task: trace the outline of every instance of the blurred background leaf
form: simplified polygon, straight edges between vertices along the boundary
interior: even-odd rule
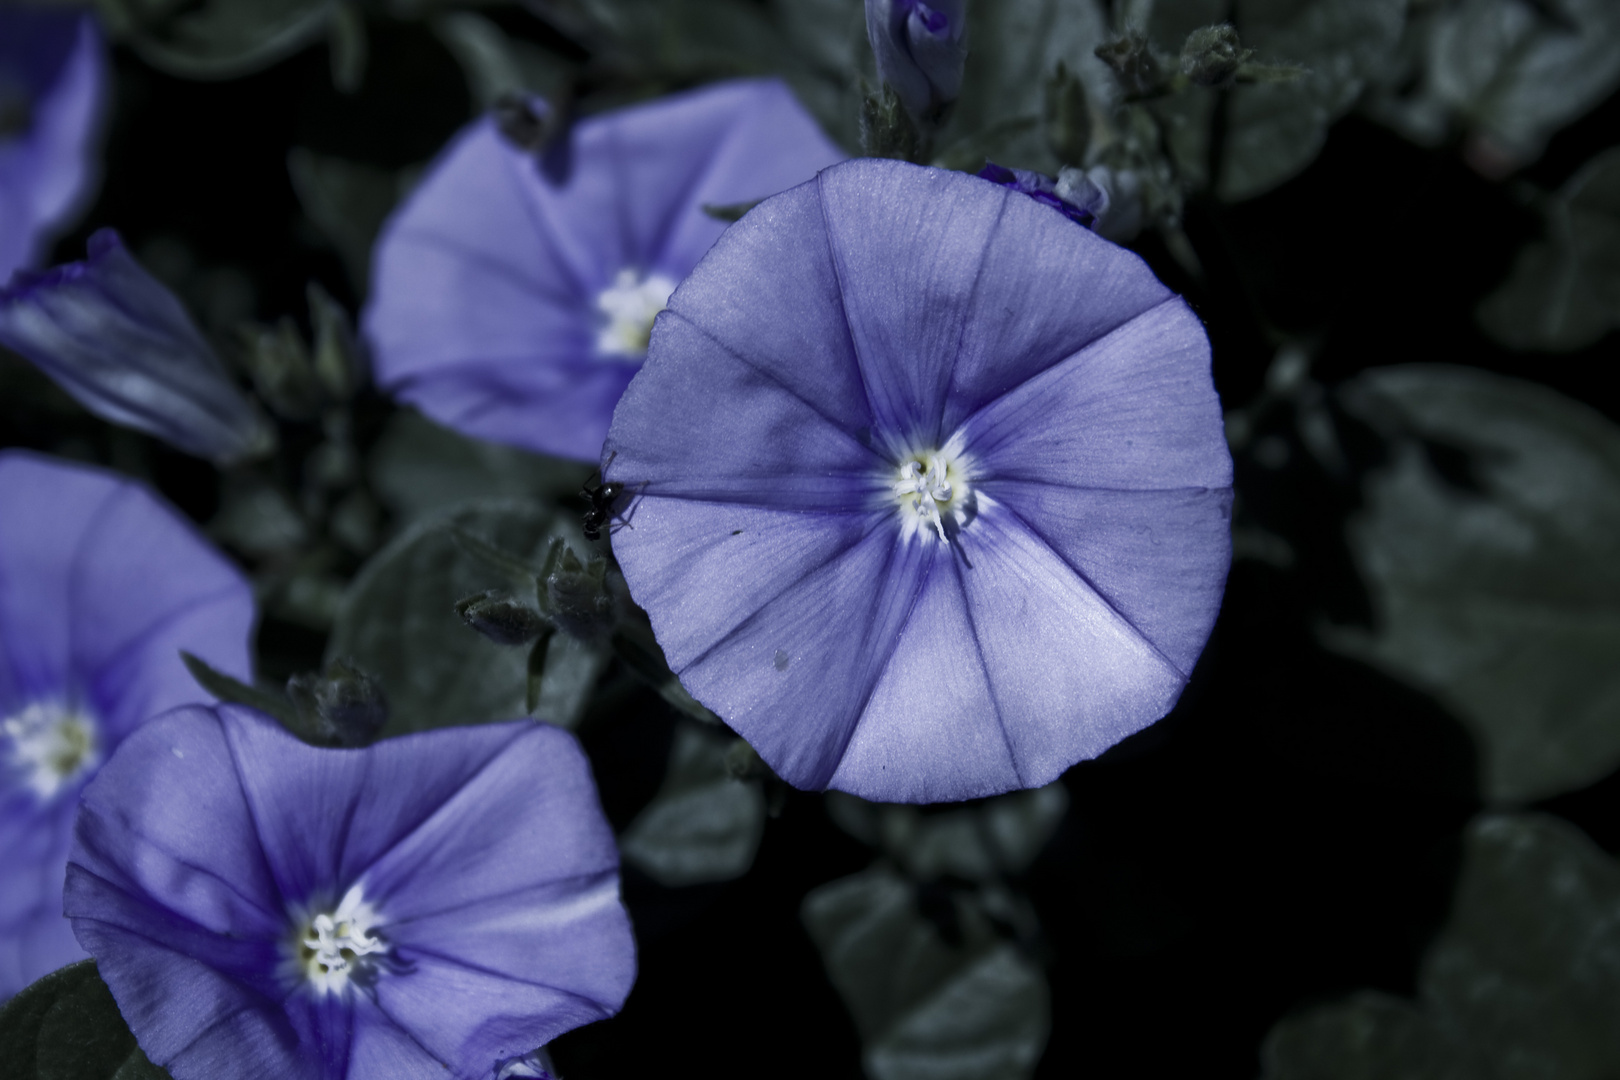
[[[957,942],[946,941],[937,926],[919,913],[911,885],[881,863],[863,872],[814,889],[805,899],[800,914],[862,1036],[864,1068],[871,1080],[1014,1080],[1030,1076],[1046,1042],[1050,1026],[1048,990],[1044,976],[1015,946],[998,938],[968,896],[953,897]]]
[[[1597,1080],[1620,1073],[1620,1026],[1614,1023],[1615,1003],[1620,1000],[1620,866],[1578,830],[1555,817],[1536,815],[1481,815],[1465,832],[1465,854],[1451,917],[1424,957],[1416,1003],[1367,991],[1284,1019],[1268,1035],[1263,1051],[1265,1080],[1362,1080],[1431,1077],[1443,1080]]]
[[[176,0],[99,0],[101,12],[114,32],[125,34],[144,60],[169,74],[196,79],[233,79],[262,69],[321,39],[327,32],[328,21],[339,6],[336,0],[202,0],[193,4]]]
[[[766,804],[758,782],[736,779],[727,765],[727,753],[738,739],[715,726],[685,720],[676,730],[665,781],[652,801],[618,838],[623,857],[661,884],[674,887],[731,880],[744,875],[751,866],[765,830]]]
[[[1611,148],[1588,162],[1544,206],[1545,238],[1531,243],[1520,251],[1508,280],[1483,300],[1478,311],[1479,323],[1494,339],[1512,348],[1565,352],[1587,347],[1620,324],[1620,148]]]
[[[1491,801],[1524,802],[1585,786],[1620,765],[1620,559],[1620,428],[1588,407],[1533,384],[1460,367],[1415,365],[1367,370],[1342,388],[1344,405],[1390,435],[1392,462],[1367,481],[1366,508],[1349,525],[1350,546],[1373,601],[1375,631],[1323,627],[1323,641],[1432,693],[1467,725],[1480,749],[1482,791]]]

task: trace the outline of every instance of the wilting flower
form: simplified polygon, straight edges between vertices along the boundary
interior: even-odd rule
[[[724,237],[673,298],[653,331],[649,361],[622,399],[604,453],[605,478],[625,485],[613,544],[634,598],[647,610],[668,660],[689,691],[747,738],[779,775],[804,788],[831,786],[879,801],[945,801],[1040,785],[1162,716],[1177,699],[1213,625],[1229,561],[1230,468],[1202,325],[1139,259],[1023,196],[978,178],[891,161],[853,161],[766,202]]]
[[[967,54],[964,38],[966,0],[866,0],[867,31],[881,80],[892,87],[908,110],[918,116],[933,116],[958,98]]]
[[[363,749],[321,749],[305,745],[251,709],[178,709],[132,735],[84,792],[68,874],[64,906],[144,1052],[179,1080],[319,1078],[365,1080],[426,1076],[478,1080],[568,1029],[613,1014],[635,978],[634,945],[618,892],[617,853],[583,754],[567,732],[531,722],[444,729],[390,739]]]
[[[157,436],[183,451],[224,464],[260,453],[270,446],[274,433],[263,416],[232,379],[176,297],[147,272],[128,254],[116,232],[105,228],[90,236],[87,261],[60,266],[40,274],[20,271],[0,293],[0,343],[33,362],[89,410],[106,420]]]
[[[94,154],[105,104],[107,72],[105,49],[93,18],[84,12],[39,6],[0,4],[0,286],[16,269],[38,265],[55,233],[75,219],[96,184],[99,168]]]
[[[62,888],[74,810],[83,784],[131,731],[158,712],[205,698],[180,661],[182,648],[237,677],[249,678],[248,642],[255,614],[249,584],[185,522],[142,487],[89,468],[64,465],[28,452],[0,452],[0,869],[0,998],[83,955],[61,913]]]
[[[652,320],[676,287],[726,227],[702,209],[756,201],[803,181],[842,157],[780,82],[760,80],[725,83],[584,120],[572,130],[567,178],[558,183],[543,171],[533,152],[501,135],[494,117],[484,118],[459,135],[401,211],[387,224],[376,253],[373,294],[364,322],[380,384],[430,416],[466,434],[581,460],[596,460],[616,402],[644,358]]]

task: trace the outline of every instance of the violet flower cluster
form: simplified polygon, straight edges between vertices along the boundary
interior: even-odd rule
[[[99,139],[108,78],[105,48],[93,17],[80,11],[46,6],[0,4],[0,286],[18,269],[37,266],[57,233],[77,216],[96,185],[100,170],[93,151]]]
[[[1231,467],[1201,323],[1137,258],[1019,193],[975,177],[891,161],[862,160],[835,167],[760,206],[728,233],[675,294],[654,327],[648,361],[621,401],[604,452],[603,475],[627,492],[613,545],[634,599],[646,609],[670,664],[688,690],[744,736],[780,776],[803,788],[831,787],[883,801],[947,801],[1039,785],[1162,716],[1179,697],[1220,605],[1230,554]]]
[[[674,289],[726,228],[704,208],[752,203],[805,180],[842,157],[783,84],[774,80],[741,79],[584,119],[567,132],[567,176],[559,182],[543,170],[533,149],[511,142],[487,116],[459,134],[401,210],[388,223],[376,249],[373,293],[363,320],[380,385],[434,419],[469,435],[578,460],[596,460],[617,401],[645,356],[651,323]]]
[[[0,999],[83,954],[61,912],[62,890],[74,812],[84,784],[132,732],[153,715],[203,696],[178,656],[183,648],[235,677],[249,677],[248,641],[255,617],[250,588],[239,572],[180,517],[141,486],[106,474],[20,451],[0,451],[0,868]]]

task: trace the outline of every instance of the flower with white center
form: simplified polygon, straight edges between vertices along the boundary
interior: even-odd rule
[[[250,586],[187,522],[143,486],[101,471],[22,451],[0,451],[0,1000],[83,955],[62,912],[62,892],[73,817],[83,787],[129,734],[159,712],[207,698],[180,661],[184,649],[239,679],[252,677],[247,648],[255,616]]]
[[[232,1080],[390,1080],[429,1076],[452,1080],[490,1080],[502,1062],[536,1059],[532,1051],[569,1029],[616,1013],[629,991],[637,967],[629,921],[619,896],[617,850],[583,753],[571,734],[530,721],[446,728],[396,737],[359,749],[322,749],[301,743],[264,715],[237,706],[176,709],[130,736],[83,791],[62,904],[145,1054],[177,1080],[218,1080],[225,1061]]]
[[[612,284],[597,295],[596,305],[603,318],[597,338],[598,356],[607,359],[628,360],[638,364],[644,360],[654,321],[658,313],[664,309],[677,283],[666,275],[658,273],[643,275],[632,268],[620,269]]]
[[[9,763],[42,803],[50,801],[65,787],[75,783],[97,767],[101,760],[101,738],[99,726],[93,718],[82,710],[54,704],[36,703],[27,706],[17,714],[0,720],[0,745],[4,746]]]
[[[1184,688],[1220,607],[1230,548],[1231,469],[1203,326],[1137,257],[1023,194],[976,177],[894,161],[860,160],[825,169],[816,180],[767,200],[731,229],[677,290],[655,325],[646,362],[620,401],[603,455],[603,479],[634,492],[633,523],[611,540],[626,580],[684,688],[747,739],[778,775],[803,788],[831,787],[879,801],[948,801],[1041,785],[1164,715]]]
[[[371,294],[362,320],[380,387],[462,434],[582,461],[596,461],[616,403],[645,356],[650,328],[672,291],[728,227],[704,208],[752,203],[806,180],[844,157],[781,81],[732,80],[583,118],[565,130],[569,145],[542,164],[533,149],[503,137],[494,116],[482,118],[457,136],[382,231],[376,246]],[[562,172],[548,162],[566,160]]]
[[[908,454],[903,458],[893,485],[893,493],[898,502],[902,533],[907,538],[932,530],[941,542],[947,542],[970,518],[974,502],[965,460],[958,444],[940,450]]]
[[[289,943],[287,968],[292,972],[294,985],[305,984],[317,994],[341,994],[347,990],[351,977],[362,986],[373,971],[378,960],[389,952],[389,945],[373,933],[382,920],[373,907],[365,902],[363,886],[357,882],[331,910],[316,909],[314,914],[295,917]]]

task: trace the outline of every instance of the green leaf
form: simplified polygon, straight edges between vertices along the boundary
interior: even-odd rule
[[[458,598],[493,587],[519,587],[465,551],[454,537],[459,528],[504,551],[539,566],[553,538],[583,544],[571,520],[530,502],[493,500],[471,504],[415,524],[387,545],[363,567],[343,599],[328,647],[328,659],[347,656],[382,682],[392,710],[384,736],[436,727],[504,720],[526,715],[528,649],[499,646],[465,626],[453,607]],[[576,724],[607,658],[607,649],[558,634],[548,647],[535,716],[563,726]]]
[[[1106,18],[1096,0],[1023,0],[1014,2],[968,4],[968,49],[962,92],[951,121],[936,145],[962,144],[961,160],[976,170],[986,156],[1000,164],[1055,174],[1061,166],[1047,142],[1043,127],[1045,82],[1061,60],[1082,82],[1088,102],[1105,111],[1121,98],[1115,78],[1093,51],[1110,37]]]
[[[475,108],[481,111],[490,108],[506,94],[528,92],[551,98],[566,88],[573,76],[574,66],[554,53],[508,36],[491,20],[474,12],[458,11],[439,16],[432,21],[433,31],[450,51],[463,69]]]
[[[782,56],[781,72],[803,104],[815,116],[829,136],[849,151],[857,150],[860,137],[858,119],[865,86],[875,86],[876,77],[866,33],[863,0],[773,0],[771,11],[788,50]]]
[[[222,702],[248,706],[275,718],[292,731],[303,731],[306,726],[300,717],[294,704],[284,695],[249,685],[211,667],[204,661],[188,652],[181,651],[180,656],[188,670],[200,686]]]
[[[1478,311],[1480,324],[1492,337],[1511,348],[1568,351],[1586,347],[1620,324],[1620,148],[1612,148],[1597,155],[1574,175],[1546,208],[1547,237],[1522,249],[1507,281],[1482,302]]]
[[[964,896],[955,899],[963,942],[949,945],[917,909],[910,884],[881,864],[863,872],[816,888],[805,898],[800,915],[819,950],[831,980],[852,1013],[863,1044],[863,1066],[871,1080],[1013,1080],[1031,1075],[1049,1035],[1049,994],[1044,975],[1015,947],[997,937],[976,905]]]
[[[1587,407],[1542,387],[1470,369],[1437,365],[1374,368],[1342,390],[1345,406],[1383,430],[1391,441],[1391,462],[1367,481],[1364,510],[1350,524],[1348,542],[1372,600],[1376,630],[1323,627],[1325,642],[1433,694],[1469,728],[1480,751],[1482,794],[1500,802],[1531,801],[1585,786],[1620,766],[1620,562],[1615,556],[1620,527],[1620,428]],[[1458,458],[1472,477],[1446,476],[1438,465]]]
[[[369,278],[371,248],[388,214],[410,188],[416,176],[415,170],[395,171],[295,147],[288,154],[287,165],[292,184],[304,212],[340,256],[357,291],[364,292]]]
[[[625,859],[665,886],[682,886],[731,880],[743,876],[751,866],[763,836],[766,811],[765,799],[758,782],[735,780],[727,766],[727,754],[737,738],[717,727],[686,721],[677,728],[665,780],[651,803],[634,819],[618,840]]]
[[[1240,0],[1235,13],[1245,46],[1254,48],[1257,60],[1267,64],[1298,64],[1308,69],[1299,79],[1237,86],[1228,91],[1227,131],[1216,192],[1223,200],[1235,201],[1257,196],[1299,173],[1314,160],[1325,142],[1328,126],[1352,107],[1370,77],[1379,72],[1398,45],[1405,20],[1406,0]]]
[[[1536,158],[1553,133],[1607,97],[1620,82],[1620,6],[1609,0],[1549,0],[1547,14],[1523,0],[1463,0],[1436,15],[1427,40],[1427,70],[1423,91],[1492,142],[1516,165]]]
[[[1570,824],[1542,814],[1486,814],[1473,819],[1465,833],[1463,863],[1449,921],[1426,952],[1420,970],[1416,1003],[1368,992],[1282,1020],[1267,1037],[1264,1053],[1266,1080],[1370,1080],[1388,1078],[1585,1080],[1620,1074],[1620,1026],[1614,1022],[1620,980],[1620,865]]]
[[[931,881],[947,875],[973,881],[986,881],[1027,870],[1050,839],[1068,810],[1068,793],[1061,783],[995,797],[976,806],[924,814],[916,806],[872,803],[837,791],[826,794],[828,814],[851,835],[883,850],[916,880]]]
[[[522,450],[467,438],[430,421],[413,411],[400,411],[390,419],[370,458],[369,477],[373,488],[398,519],[408,524],[476,499],[527,498],[548,502],[560,500],[581,512],[585,506],[578,493],[591,474],[591,465],[529,453]]]
[[[0,1011],[0,1074],[11,1080],[168,1080],[168,1072],[150,1063],[131,1034],[108,989],[99,977],[94,960],[83,960],[44,977],[11,999]]]
[[[153,3],[142,0],[100,0],[103,15],[114,29],[125,34],[144,60],[169,74],[196,79],[230,79],[259,71],[324,37],[336,0],[203,0],[197,3]]]
[[[1375,991],[1362,991],[1343,1001],[1314,1008],[1279,1021],[1268,1034],[1262,1048],[1262,1080],[1476,1080],[1484,1075],[1473,1067],[1466,1046],[1413,1002]]]

